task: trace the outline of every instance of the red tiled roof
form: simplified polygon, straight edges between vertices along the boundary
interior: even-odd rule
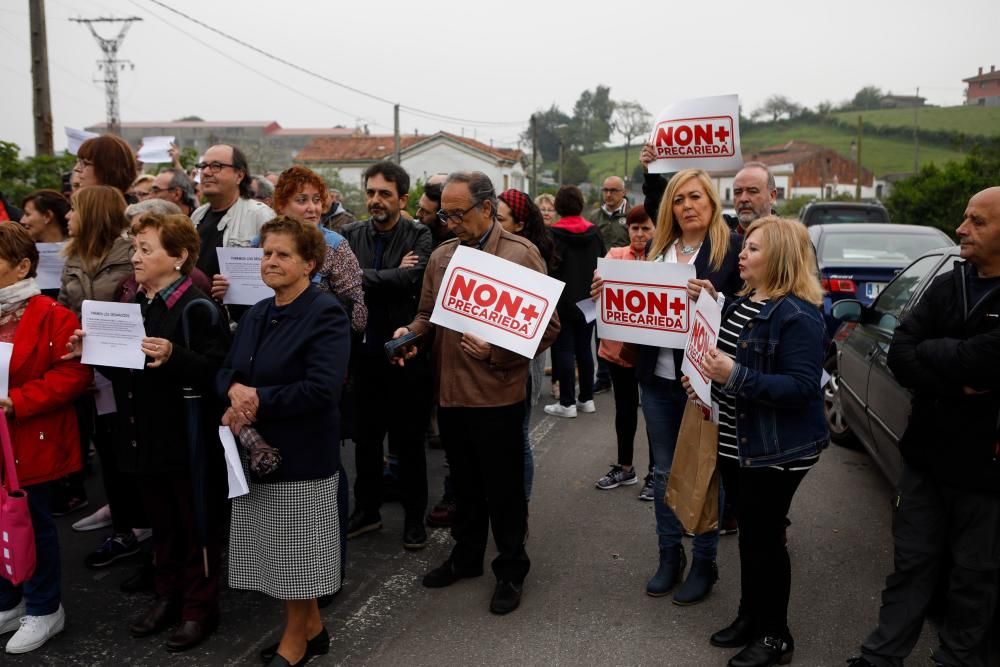
[[[767,147],[754,152],[744,152],[744,161],[757,161],[769,166],[780,164],[795,163],[808,158],[819,152],[832,149],[806,142],[792,141],[784,144]]]
[[[341,162],[379,160],[391,156],[394,152],[395,148],[393,135],[367,135],[369,136],[329,137],[318,137],[314,139],[295,156],[295,160],[301,162]],[[462,143],[479,151],[503,160],[516,161],[522,157],[521,150],[495,148],[473,139],[459,136],[444,132],[440,132],[433,135],[402,135],[400,139],[400,151],[404,151],[440,136]]]
[[[272,131],[268,132],[269,136],[351,136],[356,130],[352,128],[340,127],[334,127],[332,128],[278,128]]]
[[[983,74],[963,79],[963,82],[972,83],[996,79],[1000,79],[1000,70],[989,72],[984,72]]]

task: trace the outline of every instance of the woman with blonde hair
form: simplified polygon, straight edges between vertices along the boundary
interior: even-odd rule
[[[829,440],[820,386],[825,349],[825,325],[819,308],[823,294],[808,233],[800,222],[769,216],[750,224],[739,259],[739,274],[746,284],[738,299],[724,310],[717,347],[707,354],[705,366],[713,382],[713,402],[719,402],[719,464],[726,492],[739,508],[739,542],[742,596],[736,620],[710,637],[713,646],[743,649],[727,663],[732,667],[762,667],[790,662],[795,647],[786,621],[791,579],[790,559],[783,538],[786,516],[796,489]],[[684,378],[689,396],[694,394]]]

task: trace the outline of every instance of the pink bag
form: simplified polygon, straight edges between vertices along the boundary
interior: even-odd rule
[[[19,487],[10,437],[5,413],[0,409],[0,438],[2,442],[3,468],[3,482],[0,486],[0,576],[18,586],[32,576],[36,566],[36,552],[34,532],[28,502],[28,493]]]

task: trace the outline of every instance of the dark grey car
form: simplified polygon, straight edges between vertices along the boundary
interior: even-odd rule
[[[847,444],[855,439],[860,442],[876,462],[891,483],[895,483],[901,469],[899,442],[909,419],[911,393],[897,382],[886,364],[887,353],[897,324],[920,298],[928,285],[937,276],[953,270],[956,261],[961,262],[958,245],[929,252],[918,258],[894,278],[868,307],[855,300],[838,301],[833,308],[834,316],[844,321],[835,337],[835,362],[827,366],[832,378],[824,388],[824,403],[832,437],[836,443]]]

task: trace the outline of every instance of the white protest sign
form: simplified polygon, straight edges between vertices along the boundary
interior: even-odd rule
[[[145,365],[145,356],[141,349],[142,340],[145,336],[144,324],[139,304],[84,300],[81,309],[81,324],[85,334],[82,344],[82,364],[137,369],[143,369]]]
[[[658,158],[648,165],[648,173],[667,173],[689,168],[695,168],[713,171],[736,170],[743,166],[739,129],[739,100],[737,95],[726,95],[686,100],[674,103],[660,112],[649,139]]]
[[[10,366],[13,350],[13,343],[0,342],[0,398],[9,398],[9,374]]]
[[[597,327],[599,338],[662,347],[681,349],[686,345],[690,324],[687,281],[696,277],[694,266],[689,264],[645,262],[599,258],[597,266],[598,273],[604,281],[598,310]]]
[[[97,133],[87,131],[68,127],[64,127],[67,140],[67,146],[66,151],[72,155],[76,155],[81,144],[88,139],[99,136]]]
[[[220,267],[220,273],[226,277],[229,282],[229,287],[223,299],[224,304],[253,305],[274,295],[274,291],[264,283],[261,274],[262,248],[222,247],[216,249]]]
[[[142,138],[142,145],[137,155],[138,161],[146,164],[171,163],[172,159],[169,152],[172,144],[175,140],[175,136],[151,136]]]
[[[39,288],[43,290],[61,288],[61,278],[65,261],[62,252],[66,244],[64,241],[54,243],[36,243],[39,259],[36,271],[36,278]]]
[[[445,271],[430,322],[461,333],[470,333],[498,346],[533,359],[564,286],[562,282],[528,268],[490,254],[461,245],[456,251]]]
[[[703,289],[693,309],[692,325],[681,367],[682,374],[687,376],[699,399],[706,405],[711,405],[711,380],[703,366],[705,356],[716,347],[722,314],[721,308],[716,300],[710,296],[708,290]]]

